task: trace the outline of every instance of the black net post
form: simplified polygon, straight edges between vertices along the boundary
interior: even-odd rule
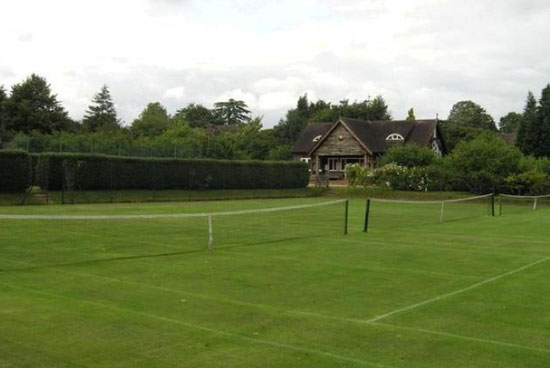
[[[491,198],[491,213],[492,217],[495,217],[495,199],[494,201],[495,196],[493,193],[490,198]]]
[[[349,200],[346,200],[345,203],[345,211],[344,228],[344,235],[347,235],[348,233],[348,223],[349,205]]]
[[[371,203],[370,199],[367,199],[365,211],[364,225],[363,232],[368,232],[369,219],[370,213],[370,203]]]
[[[66,173],[65,168],[66,164],[66,160],[62,160],[61,169],[61,203],[64,204],[65,204],[65,189]]]

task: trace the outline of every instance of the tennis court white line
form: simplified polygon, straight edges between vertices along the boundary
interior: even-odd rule
[[[33,289],[0,282],[0,285],[14,289],[23,291],[52,298],[64,299],[78,302],[118,312],[128,313],[161,321],[180,325],[185,327],[215,334],[239,340],[242,340],[264,345],[296,351],[311,354],[323,356],[333,359],[366,366],[381,368],[392,368],[392,367],[372,362],[348,357],[321,350],[302,347],[297,345],[282,343],[274,341],[256,338],[207,327],[179,320],[150,313],[137,311],[130,309],[115,306],[93,301],[70,297],[63,295],[41,291]]]
[[[519,349],[528,350],[546,353],[550,353],[550,349],[539,348],[530,346],[511,343],[488,339],[479,338],[444,332],[432,330],[410,327],[380,322],[369,322],[358,319],[340,317],[309,312],[293,311],[288,311],[291,313],[307,316],[333,320],[358,324],[361,324],[373,326],[377,326],[394,329],[441,336],[464,340],[467,341],[483,343]]]
[[[550,353],[550,349],[540,348],[517,344],[493,340],[460,335],[456,334],[425,329],[419,328],[409,327],[397,325],[378,322],[370,322],[369,325],[379,326],[383,327],[392,328],[397,330],[401,330],[421,333],[454,338],[463,340],[468,341],[492,344],[507,347],[530,350],[540,352],[546,353]]]
[[[378,321],[397,314],[414,309],[418,308],[431,303],[453,296],[463,293],[482,286],[489,283],[496,281],[503,278],[520,272],[536,265],[550,260],[549,256],[521,267],[499,275],[490,278],[482,281],[461,289],[448,293],[417,303],[401,308],[395,310],[369,319],[364,321],[369,323]]]
[[[201,299],[210,300],[225,303],[246,306],[279,313],[284,313],[338,321],[359,324],[398,329],[420,333],[436,335],[464,340],[514,348],[519,349],[550,353],[550,349],[539,348],[495,340],[485,339],[444,332],[396,325],[379,322],[367,322],[361,319],[348,318],[304,311],[290,310],[280,307],[257,303],[253,303],[227,298],[214,297],[206,295],[148,284],[149,283],[138,282],[93,274],[55,269],[54,271],[70,275],[81,276],[102,279],[108,281],[144,287],[149,289],[173,293],[195,297]]]

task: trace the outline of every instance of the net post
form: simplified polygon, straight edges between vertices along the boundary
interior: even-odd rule
[[[349,205],[349,200],[346,200],[345,203],[345,210],[344,227],[344,235],[347,235],[348,233],[348,223]]]
[[[208,223],[208,250],[212,250],[214,241],[213,240],[213,232],[212,215],[210,214],[209,213],[207,217]]]
[[[445,201],[443,201],[441,202],[440,217],[440,223],[443,223],[444,219],[444,211]]]
[[[499,211],[499,216],[503,215],[502,214],[502,197],[499,193],[498,201]]]
[[[62,160],[61,167],[61,204],[65,204],[65,189],[64,191],[66,177],[65,166],[65,160]]]
[[[494,192],[491,196],[491,213],[492,217],[495,217],[495,205],[494,196],[495,198]]]
[[[536,197],[534,198],[533,207],[533,211],[536,211],[537,207],[538,197]]]
[[[363,231],[364,233],[368,232],[369,219],[370,213],[370,206],[371,200],[367,198],[365,211],[364,226]]]

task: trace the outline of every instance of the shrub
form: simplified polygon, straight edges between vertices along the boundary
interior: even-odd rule
[[[299,162],[240,161],[218,160],[143,158],[80,154],[64,154],[49,153],[40,155],[38,167],[38,182],[42,188],[50,190],[70,189],[91,190],[120,189],[231,189],[274,188],[295,188],[307,186],[309,176],[307,165]]]
[[[392,147],[385,153],[380,162],[380,165],[384,166],[392,163],[400,166],[409,167],[422,167],[431,165],[435,161],[437,157],[432,149],[414,144],[409,144],[405,145],[397,145]]]
[[[31,160],[28,153],[22,150],[4,150],[0,152],[0,191],[10,192],[27,190],[31,183]]]
[[[502,192],[521,195],[542,195],[550,193],[550,176],[535,169],[518,174],[511,175],[507,177],[501,189]]]
[[[505,178],[511,175],[519,172],[520,160],[522,156],[519,150],[515,147],[508,144],[501,138],[493,134],[484,134],[468,142],[460,142],[452,153],[446,157],[446,163],[452,170],[453,176],[450,180],[454,189],[461,190],[463,186],[469,190],[476,193],[483,193],[495,190],[503,185]]]
[[[380,187],[399,190],[423,191],[430,190],[443,190],[447,188],[447,174],[440,165],[432,165],[424,167],[407,167],[391,164],[374,169],[370,169],[355,164],[346,167],[346,171],[349,185],[354,186],[360,185],[365,187],[374,185]]]

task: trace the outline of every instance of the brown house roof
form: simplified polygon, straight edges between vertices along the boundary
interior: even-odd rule
[[[437,131],[437,135],[442,143],[441,136],[438,125],[438,121],[434,119],[430,120],[403,121],[366,121],[348,118],[340,118],[336,123],[313,123],[307,126],[302,135],[293,147],[292,152],[295,154],[309,154],[317,148],[328,135],[329,131],[338,124],[342,124],[349,129],[354,136],[360,141],[359,143],[366,147],[373,153],[384,153],[391,145],[386,142],[386,137],[393,133],[397,133],[403,136],[406,143],[414,143],[423,146],[429,145],[435,131]],[[321,134],[324,136],[318,141],[314,143],[313,138]]]
[[[302,133],[301,135],[295,143],[292,148],[292,154],[308,154],[312,147],[315,145],[314,138],[318,136],[324,137],[335,123],[310,123]]]

